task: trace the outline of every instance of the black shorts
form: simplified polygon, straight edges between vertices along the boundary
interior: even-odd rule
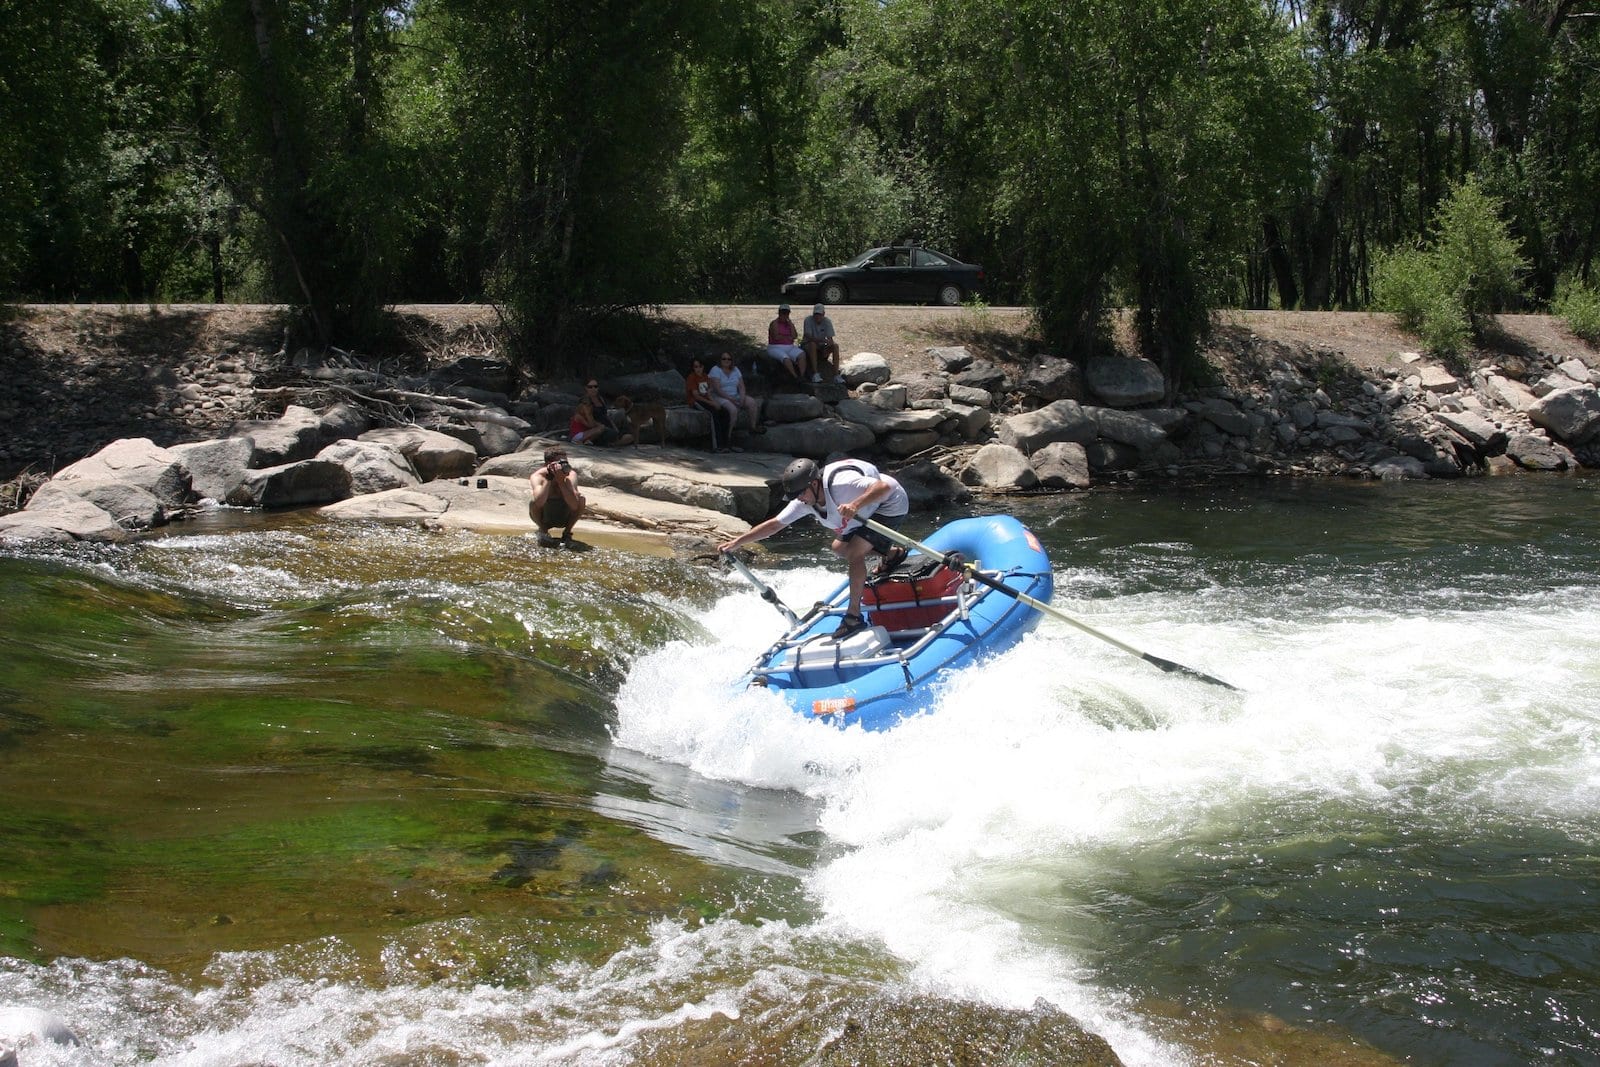
[[[530,502],[529,509],[531,519],[543,529],[566,528],[571,522],[571,510],[566,501],[553,486],[551,495],[546,501],[540,514],[536,514],[534,505]]]
[[[863,525],[852,529],[841,538],[845,542],[858,538],[865,540],[880,554],[887,552],[894,542],[888,537]],[[881,525],[897,530],[906,517],[906,514],[894,515],[885,515],[874,513],[866,517]]]

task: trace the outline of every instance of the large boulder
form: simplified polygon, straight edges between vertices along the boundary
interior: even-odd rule
[[[863,395],[863,401],[873,407],[883,411],[900,411],[908,408],[908,392],[904,384],[886,384]]]
[[[846,384],[853,389],[865,384],[883,385],[891,379],[891,369],[887,360],[879,354],[861,351],[842,364],[840,371],[846,379]]]
[[[846,398],[837,404],[835,410],[840,418],[866,427],[876,436],[938,429],[945,417],[943,410],[884,410],[858,398]]]
[[[1073,361],[1050,355],[1037,356],[1017,383],[1019,391],[1047,402],[1065,398],[1077,398],[1081,392],[1081,382],[1077,366]]]
[[[728,486],[712,484],[662,472],[654,473],[628,483],[625,491],[639,497],[652,500],[671,502],[726,515],[740,515],[740,495]],[[752,505],[744,509],[751,515],[764,514],[765,506]],[[770,489],[765,498],[770,503]]]
[[[747,522],[758,522],[771,514],[774,482],[791,457],[767,452],[755,452],[739,455],[714,455],[671,446],[658,449],[614,448],[574,448],[569,455],[585,492],[590,488],[612,488],[638,498],[688,504],[702,511],[737,516]],[[542,447],[529,447],[515,454],[491,458],[478,469],[477,475],[494,481],[499,478],[525,479],[542,464]]]
[[[804,421],[821,417],[826,414],[826,408],[816,397],[805,393],[775,393],[767,399],[763,413],[764,421],[771,423],[788,423]]]
[[[948,374],[955,374],[967,370],[974,362],[974,355],[964,346],[947,346],[945,347],[931,347],[926,350],[927,354],[942,371]]]
[[[873,446],[877,437],[876,433],[866,425],[829,416],[798,423],[769,425],[761,443],[766,450],[821,460],[835,453],[850,453]]]
[[[1572,386],[1553,391],[1541,398],[1527,413],[1530,421],[1570,445],[1581,445],[1600,435],[1600,391],[1593,386]]]
[[[423,481],[464,476],[472,473],[478,459],[477,451],[470,445],[451,436],[417,426],[372,429],[360,435],[359,440],[373,442],[390,446],[404,454]]]
[[[173,446],[190,478],[194,492],[200,497],[220,502],[241,481],[256,450],[252,438],[237,436]]]
[[[1469,443],[1479,458],[1485,458],[1502,454],[1505,450],[1508,438],[1507,434],[1485,418],[1471,411],[1452,412],[1440,411],[1434,414],[1435,419]]]
[[[1420,388],[1430,393],[1439,394],[1449,394],[1457,392],[1460,388],[1460,381],[1445,368],[1429,363],[1420,368],[1417,377]]]
[[[1082,444],[1071,442],[1057,442],[1045,446],[1031,455],[1030,460],[1042,486],[1057,489],[1087,489],[1091,487],[1092,481],[1086,450]]]
[[[980,389],[992,394],[1005,392],[1007,387],[1007,376],[1004,369],[987,360],[976,360],[966,369],[953,375],[951,379],[952,385]]]
[[[350,492],[360,495],[419,485],[421,481],[409,459],[393,446],[372,441],[340,440],[325,447],[315,458],[338,463],[350,473]]]
[[[126,537],[127,531],[112,515],[89,501],[69,495],[47,500],[47,505],[0,517],[0,540],[30,541],[35,540],[62,542],[73,540],[94,541],[120,541]]]
[[[248,437],[253,442],[253,451],[250,463],[251,468],[263,468],[281,465],[313,457],[326,442],[322,417],[315,412],[300,405],[289,405],[278,419],[240,423],[234,426],[230,436]]]
[[[956,432],[966,441],[975,441],[988,430],[992,420],[991,413],[987,407],[981,407],[952,402],[942,409],[955,420]]]
[[[1507,441],[1506,454],[1519,466],[1527,470],[1548,471],[1573,469],[1578,465],[1576,458],[1570,450],[1552,441],[1543,432],[1512,434]]]
[[[1427,475],[1432,478],[1455,478],[1463,474],[1463,465],[1454,446],[1440,434],[1409,429],[1394,437],[1395,447],[1421,462]]]
[[[326,442],[355,438],[371,427],[372,420],[370,415],[363,409],[355,405],[341,402],[330,407],[319,415],[321,427],[321,439]]]
[[[1081,410],[1097,427],[1099,437],[1136,448],[1142,454],[1154,453],[1168,442],[1167,434],[1156,421],[1143,417],[1140,413],[1123,411],[1102,407],[1086,406]]]
[[[1389,456],[1373,463],[1370,469],[1374,477],[1384,481],[1411,480],[1421,480],[1429,477],[1427,470],[1422,461],[1408,455]]]
[[[888,434],[878,440],[878,447],[890,457],[903,458],[914,455],[938,444],[942,435],[934,429],[908,432],[897,432]]]
[[[1123,357],[1097,356],[1089,359],[1086,371],[1086,383],[1090,391],[1108,405],[1115,407],[1132,407],[1159,401],[1165,394],[1166,383],[1160,369],[1150,360]]]
[[[520,418],[494,409],[454,410],[444,417],[422,423],[425,428],[454,437],[470,445],[479,456],[502,455],[516,451],[532,430],[532,425]]]
[[[1024,453],[1011,445],[992,443],[981,447],[970,459],[961,476],[965,483],[981,489],[996,491],[1030,489],[1038,484],[1038,475]]]
[[[1065,398],[1033,411],[1007,417],[1002,421],[998,431],[999,441],[1028,454],[1048,444],[1060,441],[1087,443],[1099,436],[1099,426],[1093,417],[1076,401]]]
[[[165,524],[169,517],[166,507],[148,491],[136,485],[107,481],[65,483],[52,480],[41,486],[29,500],[28,510],[44,512],[71,500],[86,501],[110,515],[120,526],[130,530],[146,529]]]
[[[1521,413],[1526,413],[1538,402],[1538,398],[1525,386],[1519,382],[1500,375],[1491,373],[1486,375],[1484,379],[1483,393],[1490,399],[1502,406]]]
[[[76,462],[56,473],[50,481],[79,495],[95,486],[110,484],[132,485],[144,490],[168,508],[181,507],[194,499],[190,478],[179,453],[157,445],[145,437],[116,440],[94,454]]]
[[[966,503],[973,497],[971,490],[937,464],[929,460],[923,460],[896,471],[894,476],[907,491],[912,510],[936,510],[947,505]]]
[[[1215,426],[1225,434],[1233,436],[1249,437],[1252,428],[1249,416],[1229,400],[1219,397],[1210,397],[1189,401],[1183,405],[1186,410]]]
[[[393,519],[425,523],[432,527],[508,532],[531,532],[535,527],[529,516],[530,487],[523,477],[481,476],[462,486],[458,480],[433,481],[417,488],[392,490],[323,507],[320,514],[343,519]],[[672,545],[682,538],[686,549],[695,555],[712,552],[714,544],[749,530],[749,523],[733,515],[696,507],[677,500],[652,499],[612,486],[590,484],[583,487],[587,510],[577,529],[584,540],[599,533],[627,531],[645,538],[632,544]]]
[[[247,470],[241,482],[228,493],[226,504],[244,507],[275,508],[331,503],[350,496],[352,481],[350,473],[342,464],[329,459],[313,458],[268,468]]]
[[[901,383],[905,387],[908,406],[923,401],[942,401],[948,396],[949,384],[946,379],[938,377],[918,377],[908,379]]]
[[[989,390],[952,382],[947,386],[947,396],[952,402],[989,409],[995,407],[995,395]]]

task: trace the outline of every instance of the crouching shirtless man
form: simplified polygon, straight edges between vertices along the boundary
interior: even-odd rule
[[[544,451],[544,465],[533,471],[529,478],[533,494],[529,511],[530,517],[538,527],[540,544],[571,546],[573,527],[584,512],[585,500],[578,490],[578,473],[573,470],[565,448],[560,445],[554,445]],[[565,528],[558,542],[551,532],[555,528]]]

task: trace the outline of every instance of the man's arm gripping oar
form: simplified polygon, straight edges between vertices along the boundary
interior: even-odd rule
[[[1050,605],[982,573],[974,562],[960,561],[959,566],[969,577],[1026,605],[1056,618],[1153,665],[1164,671],[1181,673],[1205,682],[1232,690],[1238,690],[1233,685],[1206,673],[1142,651],[1112,636],[1102,632]],[[951,566],[953,554],[942,553],[891,528],[867,518],[858,518],[866,527],[902,545],[932,558],[944,559]]]

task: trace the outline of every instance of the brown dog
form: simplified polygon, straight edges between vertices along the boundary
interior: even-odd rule
[[[636,448],[642,441],[642,431],[644,427],[653,426],[657,432],[658,444],[665,445],[667,440],[667,419],[664,405],[658,402],[635,402],[626,396],[619,396],[615,402],[623,411]]]

